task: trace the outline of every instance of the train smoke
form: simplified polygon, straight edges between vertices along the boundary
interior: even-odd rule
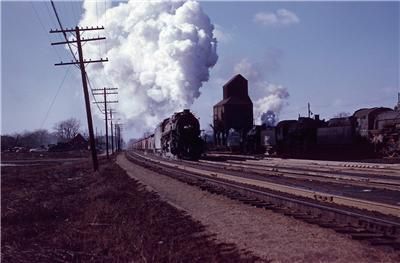
[[[274,126],[278,120],[278,117],[283,107],[287,104],[286,100],[289,98],[289,94],[286,88],[280,85],[268,84],[267,89],[267,95],[255,101],[254,106],[254,116],[257,124],[264,123],[268,126]]]
[[[133,127],[140,133],[153,127],[164,118],[191,105],[200,95],[200,89],[203,83],[209,79],[209,69],[216,64],[218,57],[216,51],[216,40],[213,34],[214,27],[211,23],[209,18],[202,10],[199,3],[194,1],[167,1],[135,1],[131,0],[113,7],[109,3],[107,8],[102,8],[91,1],[84,1],[83,7],[85,11],[79,25],[84,26],[100,24],[104,26],[106,30],[96,32],[94,36],[90,31],[85,33],[85,38],[105,34],[106,42],[101,44],[97,41],[93,42],[87,42],[84,47],[85,57],[89,58],[108,57],[110,61],[102,64],[94,64],[87,67],[88,74],[95,87],[103,87],[118,88],[118,98],[119,102],[115,107],[119,115],[128,126]]]
[[[274,126],[278,120],[280,112],[287,103],[287,99],[289,98],[289,93],[287,89],[281,85],[273,84],[264,80],[268,77],[268,75],[278,70],[280,66],[279,60],[282,56],[282,51],[274,49],[268,49],[264,55],[262,61],[257,62],[251,61],[247,58],[245,58],[240,61],[234,66],[233,71],[236,74],[241,74],[249,80],[250,89],[249,90],[253,98],[257,98],[254,103],[254,119],[256,124],[264,123],[268,126]]]

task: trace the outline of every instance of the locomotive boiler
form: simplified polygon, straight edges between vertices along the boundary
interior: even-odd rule
[[[195,160],[199,159],[203,151],[203,144],[200,135],[200,125],[198,120],[187,108],[181,112],[174,113],[171,117],[164,119],[155,129],[154,133],[144,138],[137,141],[133,144],[133,148],[135,149],[153,153],[166,157]]]
[[[202,142],[200,138],[200,125],[198,120],[187,108],[184,111],[176,113],[171,117],[164,120],[155,131],[159,133],[155,138],[160,138],[161,153],[166,156],[175,156],[184,159],[198,159],[202,152]]]

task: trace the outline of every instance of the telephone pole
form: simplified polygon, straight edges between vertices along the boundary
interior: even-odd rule
[[[103,91],[103,93],[93,93],[93,95],[103,95],[104,97],[104,101],[102,102],[92,102],[95,103],[104,103],[105,124],[106,138],[106,151],[107,159],[109,159],[109,154],[108,129],[108,116],[107,103],[116,103],[119,101],[107,101],[107,95],[115,94],[119,94],[116,92],[108,92],[106,91],[113,90],[117,90],[117,88],[105,88],[105,87],[102,89],[91,89],[94,91]]]
[[[310,118],[312,114],[312,113],[310,109],[310,103],[308,103],[308,118]]]
[[[112,119],[113,121],[112,114],[112,109],[110,109],[110,113],[111,129],[111,151],[113,155],[114,151],[114,143],[113,128],[113,124]]]
[[[81,39],[80,31],[86,31],[101,30],[105,27],[80,28],[76,25],[75,29],[69,29],[51,30],[50,33],[63,33],[65,37],[67,32],[71,33],[75,32],[75,40],[68,40],[61,42],[50,43],[53,45],[58,45],[76,43],[78,51],[78,60],[65,63],[61,62],[54,65],[56,66],[67,65],[79,65],[81,72],[82,83],[85,101],[87,119],[88,125],[89,135],[89,139],[91,152],[94,171],[98,171],[98,162],[96,150],[91,111],[89,99],[89,95],[87,83],[87,75],[85,69],[85,64],[100,62],[107,62],[109,59],[90,60],[88,61],[83,58],[82,46],[82,42],[85,42],[99,40],[104,40],[106,37],[89,38]]]
[[[119,151],[118,146],[118,125],[116,122],[115,127],[115,144],[116,152],[117,152]]]

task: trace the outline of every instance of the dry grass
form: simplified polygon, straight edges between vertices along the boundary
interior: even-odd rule
[[[3,262],[154,262],[234,262],[253,261],[257,259],[240,251],[233,244],[218,244],[212,236],[206,236],[202,225],[175,208],[160,200],[157,194],[146,191],[142,185],[130,178],[115,164],[103,164],[99,173],[94,176],[88,163],[80,162],[73,165],[57,165],[44,167],[6,167],[2,169],[1,194],[2,218],[1,257]]]

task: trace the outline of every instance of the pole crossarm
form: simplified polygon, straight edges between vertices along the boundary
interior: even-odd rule
[[[98,37],[96,38],[89,38],[85,39],[83,38],[79,41],[84,42],[100,40],[104,40],[107,38],[103,37]],[[77,43],[77,40],[72,40],[68,41],[56,42],[51,43],[51,45],[59,45],[64,44]]]
[[[99,88],[101,89],[96,88],[91,90],[94,91],[103,91],[104,89]],[[118,90],[118,88],[106,88],[106,90]]]
[[[57,29],[53,30],[52,28],[49,32],[50,33],[58,33],[71,32],[75,32],[76,30],[76,28],[69,28],[71,29],[66,28],[64,29]],[[102,26],[100,27],[96,26],[98,27],[79,27],[78,30],[81,31],[85,31],[100,30],[104,30],[104,27]]]
[[[88,86],[87,79],[87,75],[85,69],[85,64],[91,63],[102,62],[107,62],[108,58],[104,59],[102,58],[98,60],[85,60],[83,57],[82,42],[88,41],[101,40],[105,39],[104,37],[100,38],[101,37],[95,38],[83,39],[80,34],[80,31],[90,30],[105,29],[103,28],[91,28],[81,29],[75,26],[75,29],[71,29],[51,30],[50,33],[63,33],[65,37],[66,42],[60,42],[52,43],[52,45],[67,44],[71,51],[74,59],[70,62],[64,63],[62,62],[54,65],[56,66],[65,65],[78,64],[81,72],[82,84],[85,101],[87,119],[89,136],[89,141],[92,158],[93,167],[96,172],[98,169],[98,160],[97,156],[96,145],[93,128],[93,123],[90,105]],[[71,49],[70,44],[73,43],[77,43],[78,59],[75,56]],[[75,32],[76,40],[68,40],[65,32]],[[54,8],[54,4],[52,0],[51,2]],[[106,99],[105,102],[100,103],[107,103]],[[62,27],[60,22],[61,29]],[[106,92],[104,89],[104,93]]]
[[[98,104],[104,104],[106,102],[103,101],[95,101],[91,103]],[[108,103],[118,103],[117,99],[116,101],[106,101],[107,104]]]
[[[85,64],[94,63],[104,62],[108,62],[108,58],[104,59],[102,58],[98,60],[84,60],[81,62]],[[64,62],[60,61],[62,62],[54,64],[56,66],[68,65],[79,64],[81,63],[80,61]]]
[[[111,95],[118,94],[118,92],[110,92],[106,93],[106,95]],[[104,95],[104,93],[91,93],[94,95]]]

